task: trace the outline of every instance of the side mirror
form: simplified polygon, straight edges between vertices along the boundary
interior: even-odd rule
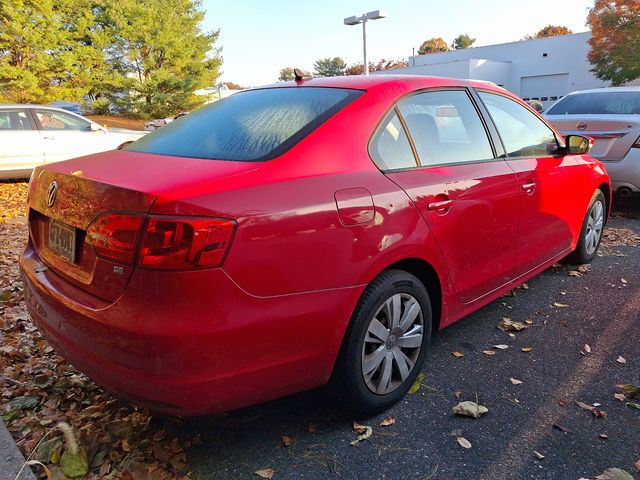
[[[591,149],[594,143],[593,139],[589,137],[578,135],[567,135],[565,139],[567,147],[566,148],[567,154],[572,155],[580,155],[587,154]]]
[[[103,126],[102,128],[99,124],[91,123],[90,124],[89,130],[93,132],[96,131],[104,131]]]

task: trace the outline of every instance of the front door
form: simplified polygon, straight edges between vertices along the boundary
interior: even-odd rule
[[[517,230],[519,218],[518,205],[519,192],[515,174],[504,160],[496,158],[485,127],[467,91],[459,89],[427,91],[405,98],[390,115],[398,117],[408,133],[417,161],[411,168],[390,169],[385,172],[389,178],[406,191],[433,233],[447,264],[451,280],[462,303],[471,302],[502,286],[514,277]]]
[[[535,114],[515,101],[505,96],[494,93],[480,91],[478,94],[488,111],[501,137],[506,153],[507,162],[517,175],[521,210],[518,243],[518,276],[542,265],[570,248],[573,236],[571,227],[568,223],[569,219],[575,218],[576,203],[583,202],[583,198],[577,198],[567,189],[572,170],[578,175],[580,170],[572,158],[558,155],[559,148],[554,132]]]
[[[45,162],[42,143],[39,132],[35,128],[27,110],[18,108],[0,109],[0,178],[12,175],[6,172],[25,172]]]

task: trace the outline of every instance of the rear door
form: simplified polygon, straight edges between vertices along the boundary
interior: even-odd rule
[[[44,162],[44,154],[41,139],[27,110],[19,108],[2,108],[0,112],[0,176],[10,176],[9,172],[27,171]]]
[[[519,193],[515,175],[504,160],[497,158],[482,120],[468,92],[464,89],[424,91],[403,99],[385,120],[372,145],[372,155],[388,177],[405,190],[431,229],[447,263],[451,280],[462,302],[470,302],[504,285],[514,277],[517,230],[519,218],[518,205]],[[404,163],[385,162],[393,149],[379,147],[389,140],[404,138],[405,131],[409,132],[409,140],[402,141],[404,154],[393,158],[405,158]]]
[[[40,128],[45,149],[45,162],[50,163],[98,152],[107,149],[101,147],[105,140],[105,134],[102,130],[92,131],[90,122],[76,115],[52,109],[34,109],[33,111]]]
[[[569,248],[573,238],[571,221],[576,222],[575,211],[581,211],[582,196],[578,195],[581,185],[575,183],[581,179],[582,168],[575,158],[556,155],[559,146],[554,132],[534,113],[514,100],[498,93],[486,91],[477,91],[498,131],[505,150],[507,163],[516,173],[519,192],[520,214],[520,224],[518,238],[518,275],[523,274],[543,264]],[[572,194],[571,185],[577,186],[578,192]]]

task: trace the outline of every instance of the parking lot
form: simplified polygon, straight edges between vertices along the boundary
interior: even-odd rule
[[[640,303],[640,222],[638,201],[618,205],[605,236],[600,255],[589,268],[578,269],[563,265],[554,266],[522,287],[434,336],[419,390],[383,415],[366,418],[345,410],[321,389],[222,415],[182,419],[153,414],[149,438],[166,429],[168,439],[177,437],[186,450],[186,469],[197,479],[257,478],[256,471],[276,479],[321,478],[370,479],[395,478],[420,479],[566,479],[593,478],[611,466],[637,473],[635,464],[640,458],[640,410],[634,408],[639,399],[620,397],[622,384],[640,385],[640,347],[637,337]],[[10,259],[16,256],[27,230],[17,206],[25,192],[24,184],[3,184],[11,189],[14,207],[3,210],[0,235],[5,260],[0,275],[7,287],[18,272]],[[65,394],[70,402],[81,389],[85,405],[106,401],[113,411],[133,411],[128,403],[114,400],[86,379]],[[477,419],[452,415],[452,406],[467,399],[488,407],[488,413]],[[527,324],[523,331],[503,332],[496,325],[504,317]],[[373,435],[356,445],[353,422],[372,427]],[[28,432],[17,430],[9,426],[24,452],[29,452]],[[78,413],[82,408],[73,404],[68,411],[61,407],[60,416],[79,415],[75,422],[92,421]],[[78,377],[70,367],[59,366],[56,381]],[[125,444],[119,443],[112,448],[121,451]]]

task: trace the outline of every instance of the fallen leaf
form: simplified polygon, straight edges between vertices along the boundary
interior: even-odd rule
[[[620,356],[616,359],[616,363],[617,362],[621,364],[626,364],[627,362],[625,358],[621,356]]]
[[[540,460],[544,459],[545,457],[545,455],[544,455],[539,452],[534,450],[533,452],[535,457]]]
[[[465,357],[464,356],[464,354],[458,351],[454,351],[453,353],[452,351],[452,355],[457,358]]]
[[[353,430],[360,435],[356,439],[351,442],[351,445],[356,445],[363,441],[367,439],[371,436],[373,432],[372,427],[358,424],[355,420],[353,423]]]
[[[286,447],[287,447],[291,446],[293,442],[291,437],[287,435],[282,435],[281,440],[281,444]]]
[[[534,322],[531,320],[525,320],[525,323],[528,325],[532,325]]]
[[[408,393],[411,394],[415,394],[419,389],[423,380],[424,380],[424,373],[420,372],[411,387],[409,388]]]
[[[474,418],[479,418],[483,415],[488,412],[487,407],[483,406],[471,401],[465,401],[459,403],[453,407],[453,413],[458,415],[467,416]]]
[[[640,404],[638,403],[632,402],[628,402],[625,404],[628,408],[632,408],[635,409],[640,410]]]
[[[396,418],[392,416],[388,416],[390,417],[386,417],[380,424],[380,426],[390,426],[395,424],[396,422]]]
[[[499,345],[495,345],[492,347],[496,349],[503,350],[508,349],[508,345],[502,344],[497,344]]]
[[[636,469],[636,470],[640,472],[640,459],[638,459],[635,463],[634,465]]]
[[[620,401],[626,401],[627,399],[625,395],[620,393],[615,393],[613,397]]]
[[[604,440],[608,439],[608,435],[604,433],[602,433],[597,436],[601,439],[605,439]]]
[[[482,353],[486,355],[491,356],[495,355],[497,353],[493,350],[483,350]]]
[[[533,347],[524,347],[520,349],[522,350],[521,351],[525,353],[531,352],[533,349]]]
[[[527,325],[523,323],[511,320],[510,318],[503,317],[497,325],[497,329],[498,328],[503,331],[521,331],[527,328]]]
[[[601,474],[595,477],[596,480],[634,480],[630,474],[624,470],[616,468],[609,468]]]
[[[637,386],[632,384],[618,384],[617,387],[622,389],[624,394],[630,398],[636,399],[640,400],[640,387]]]
[[[572,270],[567,272],[570,277],[581,277],[582,275],[583,274],[576,270]]]
[[[514,385],[519,385],[523,383],[522,381],[514,378],[510,378],[511,383]]]
[[[579,401],[575,401],[576,405],[577,405],[581,408],[589,411],[593,411],[595,407],[592,406]]]
[[[309,423],[307,429],[309,433],[315,433],[317,430],[317,425],[314,423]]]
[[[621,281],[623,284],[627,284],[628,283],[626,279],[622,278],[621,277]]]
[[[268,468],[270,469],[266,469],[258,470],[254,471],[254,474],[262,478],[269,479],[271,479],[275,473],[274,469]]]
[[[589,353],[591,352],[591,348],[590,347],[588,344],[585,344],[583,348],[583,349],[585,353]]]
[[[559,302],[554,302],[553,306],[557,308],[566,308],[570,306],[566,304],[557,303]]]
[[[462,392],[460,391],[456,391],[454,394],[454,395],[457,401],[458,400],[459,400],[462,394]]]
[[[472,448],[472,444],[465,438],[463,437],[457,437],[456,439],[460,446],[461,446],[466,449],[468,449]]]
[[[565,433],[572,433],[572,430],[568,428],[558,424],[553,424],[553,427]]]

